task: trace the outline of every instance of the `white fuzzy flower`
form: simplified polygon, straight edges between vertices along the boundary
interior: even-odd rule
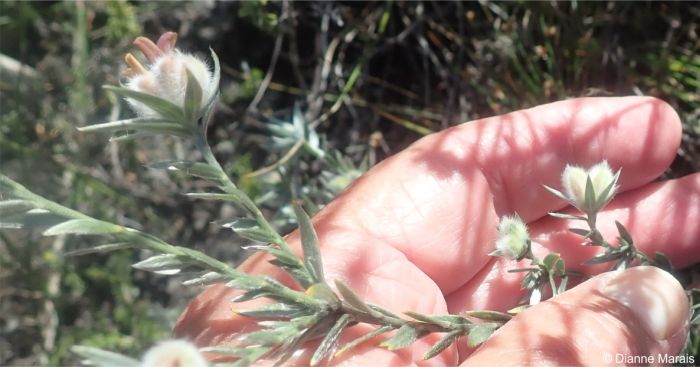
[[[162,342],[151,348],[147,351],[142,360],[140,367],[206,367],[210,365],[207,362],[196,346],[189,342],[182,340],[170,340]]]
[[[562,175],[562,183],[565,195],[572,204],[580,210],[587,213],[597,212],[609,202],[615,194],[618,188],[617,181],[620,173],[614,174],[606,161],[603,161],[591,167],[588,171],[578,166],[567,165]],[[589,177],[591,182],[594,195],[594,199],[591,203],[586,201],[586,187]]]
[[[498,227],[499,236],[496,242],[496,251],[491,255],[503,256],[510,259],[520,260],[529,252],[530,242],[528,231],[524,222],[517,216],[508,216],[501,218]]]
[[[142,65],[131,53],[126,55],[125,60],[129,67],[125,72],[127,79],[124,84],[129,89],[153,95],[169,101],[178,106],[184,108],[187,83],[187,70],[190,71],[202,89],[201,109],[205,108],[216,92],[218,86],[212,71],[206,62],[193,55],[182,52],[175,48],[177,34],[173,32],[166,32],[159,39],[157,44],[144,37],[138,37],[133,44],[141,51],[148,62],[147,66]],[[145,104],[130,98],[126,98],[133,110],[141,117],[160,117],[157,112]]]

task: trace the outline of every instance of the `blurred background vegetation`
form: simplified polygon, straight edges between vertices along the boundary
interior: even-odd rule
[[[188,142],[160,136],[117,143],[100,136],[78,133],[75,128],[129,114],[121,102],[101,89],[102,84],[117,84],[131,41],[140,34],[155,38],[168,29],[180,33],[179,46],[206,55],[211,46],[222,62],[222,97],[208,133],[216,154],[239,185],[256,198],[283,232],[292,225],[288,204],[291,197],[302,197],[310,208],[321,207],[365,169],[426,134],[469,120],[577,96],[654,95],[674,105],[684,124],[683,144],[666,177],[676,177],[700,170],[700,27],[700,4],[683,2],[309,2],[160,2],[96,1],[43,2],[1,1],[0,12],[0,171],[40,194],[99,218],[141,228],[170,242],[194,247],[232,263],[240,259],[242,240],[211,222],[236,215],[233,206],[188,201],[179,194],[199,184],[146,167],[151,163],[196,155]],[[184,288],[175,280],[130,270],[130,265],[145,254],[130,252],[66,258],[61,253],[89,245],[78,237],[41,238],[38,232],[4,230],[0,232],[0,365],[75,364],[77,358],[67,350],[76,342],[137,355],[156,340],[167,337],[178,313],[198,290]],[[688,282],[697,281],[694,270],[680,274]],[[693,335],[691,351],[697,355],[700,339]],[[297,147],[299,138],[311,143]]]

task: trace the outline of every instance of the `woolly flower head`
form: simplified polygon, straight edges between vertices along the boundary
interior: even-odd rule
[[[615,194],[618,188],[617,183],[619,176],[619,171],[615,175],[606,161],[603,161],[586,170],[578,166],[567,165],[562,175],[562,183],[565,195],[572,205],[585,213],[596,212],[606,205],[612,198]],[[586,188],[589,178],[591,183],[593,195],[592,200],[586,201]]]
[[[165,32],[156,43],[145,37],[138,37],[133,43],[143,54],[148,63],[145,67],[133,54],[129,53],[125,56],[125,61],[129,67],[124,73],[127,79],[124,84],[126,88],[159,97],[180,107],[184,108],[188,78],[187,69],[196,80],[202,90],[200,109],[204,109],[216,93],[218,86],[218,82],[208,64],[194,55],[184,53],[175,48],[177,34],[173,32]],[[141,117],[160,117],[156,111],[145,104],[130,98],[126,98],[133,110]]]
[[[519,216],[506,216],[501,219],[498,225],[498,238],[496,242],[496,250],[490,255],[499,256],[503,256],[509,259],[519,260],[526,256],[530,247],[530,241],[528,231],[526,226]]]
[[[147,351],[142,360],[140,367],[207,367],[208,363],[195,345],[183,340],[170,340],[162,342],[151,348]]]

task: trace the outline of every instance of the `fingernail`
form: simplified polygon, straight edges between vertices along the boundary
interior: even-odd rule
[[[646,266],[639,266],[624,271],[610,279],[602,292],[607,297],[624,305],[631,310],[657,340],[664,340],[676,333],[684,327],[688,320],[689,306],[687,298],[681,285],[671,274],[656,267]]]

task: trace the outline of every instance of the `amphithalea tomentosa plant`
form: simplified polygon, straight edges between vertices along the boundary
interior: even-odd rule
[[[282,364],[299,346],[311,340],[321,340],[308,363],[315,365],[332,358],[376,337],[387,334],[380,346],[390,350],[404,348],[431,332],[444,335],[424,354],[423,359],[432,358],[465,335],[470,346],[479,345],[515,314],[541,301],[547,287],[554,296],[566,290],[569,274],[559,254],[552,253],[541,259],[533,255],[526,225],[516,214],[502,218],[498,228],[499,235],[492,255],[516,260],[529,259],[531,267],[512,270],[527,272],[521,285],[526,291],[522,306],[505,313],[490,311],[474,311],[459,315],[431,315],[409,312],[400,315],[366,302],[341,281],[325,278],[318,241],[309,217],[299,205],[293,204],[301,235],[303,257],[297,257],[250,197],[236,186],[214,157],[206,138],[206,126],[218,96],[220,69],[216,53],[211,52],[212,67],[204,60],[175,48],[177,34],[167,31],[156,43],[141,36],[134,43],[146,59],[145,65],[129,52],[126,56],[125,82],[119,87],[109,86],[105,88],[125,98],[138,117],[83,127],[80,131],[112,133],[113,139],[122,140],[145,135],[168,134],[190,139],[203,157],[203,161],[175,161],[156,163],[150,167],[179,171],[214,184],[219,191],[187,193],[190,198],[227,201],[240,206],[248,215],[223,225],[245,238],[260,244],[248,247],[274,256],[273,264],[285,270],[296,282],[298,287],[290,288],[272,278],[244,273],[223,262],[189,248],[173,245],[140,230],[96,219],[36,195],[6,176],[0,176],[0,226],[4,228],[43,228],[43,235],[102,235],[109,243],[70,252],[74,255],[105,252],[133,247],[151,250],[154,255],[133,265],[137,269],[168,275],[177,274],[183,270],[198,271],[197,276],[184,280],[183,284],[200,286],[219,283],[244,291],[233,303],[264,297],[271,302],[254,309],[236,310],[238,314],[257,320],[259,329],[241,335],[238,345],[231,347],[209,346],[199,349],[184,341],[167,341],[155,346],[140,360],[91,347],[75,346],[74,351],[99,366],[205,366],[209,363],[200,355],[202,351],[230,356],[233,366],[249,365],[261,359],[273,359]],[[583,215],[551,213],[555,217],[586,222],[588,229],[572,228],[571,231],[584,237],[589,245],[604,247],[604,253],[591,259],[587,263],[614,262],[614,269],[623,269],[635,264],[654,264],[669,267],[667,260],[660,254],[653,260],[636,249],[627,230],[618,222],[619,246],[606,241],[596,227],[596,215],[615,195],[620,171],[614,174],[605,161],[587,169],[568,165],[562,175],[563,192],[547,187],[549,191],[581,211]],[[358,323],[376,325],[370,332],[340,346],[340,337],[347,328]],[[311,149],[316,157],[333,156],[323,153],[316,140]],[[293,135],[302,145],[306,136],[317,136],[307,133]]]

